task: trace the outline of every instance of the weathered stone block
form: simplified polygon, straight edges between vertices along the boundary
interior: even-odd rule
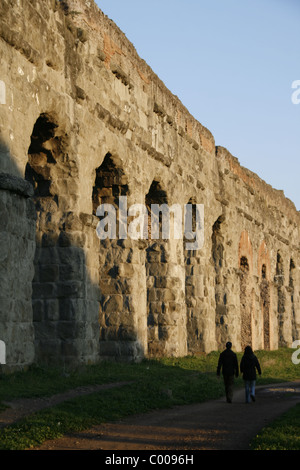
[[[73,339],[77,337],[77,331],[78,325],[76,322],[64,321],[59,321],[61,322],[57,322],[56,328],[57,334],[57,338],[63,341]]]
[[[108,314],[109,314],[113,312],[122,312],[124,300],[122,295],[113,295],[108,298],[108,299],[103,305],[103,310]]]
[[[3,231],[1,232],[0,233],[0,262],[1,264],[8,260],[10,247],[10,236],[8,232],[4,231]]]
[[[84,289],[85,287],[83,283],[84,282],[78,281],[73,280],[71,281],[58,282],[56,285],[57,291],[57,298],[69,298],[67,297],[83,298],[84,296]]]
[[[162,301],[166,302],[171,301],[175,301],[177,296],[177,293],[172,290],[165,288],[167,289],[159,289],[157,288],[155,289],[156,293],[156,297],[158,301]]]
[[[86,304],[84,300],[79,298],[74,299],[70,298],[59,298],[59,314],[60,320],[65,321],[74,321],[72,322],[81,321],[86,319]]]
[[[84,262],[84,255],[81,249],[76,247],[71,246],[73,247],[59,247],[58,246],[57,251],[59,258],[60,264],[64,264],[76,267],[77,266]]]
[[[4,173],[0,172],[0,189],[8,190],[9,191],[25,197],[32,197],[33,195],[33,188],[30,183],[19,177],[6,173]]]
[[[64,281],[82,281],[83,283],[84,277],[84,265],[82,264],[78,265],[77,267],[73,264],[70,265],[66,264],[62,264],[58,266],[59,276],[59,280],[63,282]]]
[[[36,322],[41,322],[45,317],[45,310],[44,301],[39,299],[35,300],[34,299],[32,303],[33,315],[33,321]]]
[[[49,299],[44,302],[45,314],[45,319],[48,321],[58,321],[59,319],[59,303],[58,299]]]
[[[136,271],[136,269],[135,265],[131,264],[121,263],[118,267],[118,276],[126,278],[132,278],[134,275]]]
[[[54,282],[58,280],[59,272],[59,265],[51,264],[53,265],[40,265],[39,268],[39,279],[40,283],[47,282]]]
[[[33,294],[32,292],[33,299],[41,299],[56,298],[57,294],[57,287],[55,283],[51,282],[46,282],[42,283],[40,282],[38,283],[33,283]]]

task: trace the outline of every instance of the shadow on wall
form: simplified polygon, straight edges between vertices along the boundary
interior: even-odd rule
[[[139,344],[137,331],[132,327],[129,338],[125,336],[121,342],[118,335],[100,340],[100,315],[105,298],[100,285],[101,260],[107,245],[96,237],[96,227],[99,219],[92,214],[76,213],[70,210],[69,188],[76,183],[78,171],[71,158],[67,137],[49,115],[43,114],[37,119],[32,133],[24,179],[14,164],[7,146],[1,143],[0,196],[0,276],[1,280],[0,327],[0,339],[6,346],[5,369],[10,370],[23,367],[33,363],[52,365],[58,364],[73,367],[85,363],[96,363],[104,358],[134,360],[143,353],[144,345]],[[108,319],[122,314],[117,305]],[[110,271],[110,285],[118,283]],[[129,325],[119,325],[125,331]],[[9,167],[10,173],[1,170]]]
[[[4,142],[0,140],[0,270],[0,340],[4,343],[1,356],[1,363],[6,365],[1,368],[9,369],[31,364],[34,359],[34,334],[32,320],[32,303],[31,299],[32,279],[34,274],[33,263],[35,248],[35,208],[32,200],[33,192],[31,185],[23,179],[12,159],[8,147]]]
[[[92,218],[85,214],[77,214],[59,209],[59,197],[53,193],[51,166],[55,166],[55,154],[49,147],[49,141],[56,136],[44,133],[39,142],[35,141],[35,146],[31,145],[29,151],[29,164],[26,169],[26,176],[30,181],[26,181],[19,172],[4,141],[0,145],[1,168],[0,176],[0,339],[2,347],[0,360],[3,370],[11,371],[27,366],[35,362],[50,364],[62,363],[68,366],[99,361],[99,283],[92,282],[88,273],[88,265],[84,250],[88,238],[96,238]],[[99,256],[99,239],[96,253],[92,252],[92,260]],[[48,143],[47,148],[43,148],[42,141],[43,137]],[[53,144],[58,148],[58,142],[54,140]],[[2,170],[10,168],[9,174]]]
[[[35,266],[35,273],[33,281],[32,298],[36,351],[36,360],[40,363],[51,365],[59,363],[69,367],[77,366],[81,364],[96,363],[104,359],[118,360],[123,359],[135,360],[136,332],[132,331],[132,338],[126,341],[125,337],[121,340],[111,334],[105,338],[101,338],[101,329],[100,316],[106,296],[100,288],[99,276],[103,268],[99,263],[99,259],[107,249],[102,241],[102,248],[96,236],[96,225],[99,220],[89,214],[68,212],[61,213],[59,209],[55,212],[40,211],[40,201],[37,201],[37,244],[34,262]],[[117,308],[110,314],[110,322],[114,315],[119,317],[121,329],[125,329],[126,325],[122,325],[123,310]],[[118,282],[116,273],[110,272],[110,286]],[[113,304],[114,296],[110,295],[110,299]]]
[[[31,138],[25,175],[34,187],[34,198],[37,215],[37,245],[35,259],[35,274],[33,282],[33,318],[35,327],[36,349],[37,359],[44,363],[62,362],[67,365],[76,365],[82,363],[95,363],[104,358],[115,359],[136,359],[137,353],[142,349],[138,343],[136,330],[133,325],[128,338],[129,325],[124,317],[125,306],[120,303],[120,283],[117,278],[118,266],[113,265],[109,271],[108,279],[103,279],[107,265],[104,260],[107,253],[111,254],[106,241],[99,241],[95,230],[100,219],[93,214],[77,213],[71,210],[71,196],[77,197],[73,190],[78,178],[77,160],[73,159],[68,137],[52,115],[42,114],[36,121]],[[111,178],[113,174],[112,168],[108,165],[98,182],[96,173],[96,186],[101,195],[103,181]],[[123,252],[122,247],[118,246],[115,250]],[[105,309],[105,321],[103,325],[103,313]],[[109,195],[115,198],[120,193]],[[118,183],[115,189],[119,190]]]

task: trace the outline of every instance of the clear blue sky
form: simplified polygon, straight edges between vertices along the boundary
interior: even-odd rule
[[[292,104],[292,83],[300,78],[300,0],[101,0],[97,0],[97,4],[104,13],[116,23],[134,45],[138,53],[197,120],[214,134],[216,144],[227,148],[243,165],[256,173],[274,188],[284,190],[285,195],[295,203],[300,211],[300,104]]]

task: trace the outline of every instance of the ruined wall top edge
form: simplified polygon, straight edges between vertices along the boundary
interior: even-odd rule
[[[273,200],[274,205],[282,205],[283,210],[289,214],[292,218],[296,217],[296,220],[300,221],[300,212],[296,210],[294,203],[285,196],[283,191],[275,189],[257,175],[246,168],[242,167],[236,157],[232,156],[228,150],[220,146],[215,148],[215,141],[212,133],[193,117],[177,97],[173,95],[170,91],[144,60],[140,58],[134,46],[126,36],[114,22],[105,15],[97,5],[94,0],[66,0],[64,3],[68,12],[74,22],[84,27],[88,27],[90,33],[95,39],[99,41],[101,37],[105,42],[105,34],[108,34],[124,53],[134,60],[141,80],[147,83],[155,84],[154,95],[155,104],[157,113],[168,114],[170,119],[180,120],[180,115],[183,115],[183,122],[185,119],[185,130],[193,138],[203,147],[203,140],[207,139],[206,144],[206,150],[213,149],[213,153],[219,158],[225,155],[232,171],[247,184],[254,189],[258,189],[264,196]],[[106,58],[111,68],[112,57]],[[197,132],[201,137],[199,142]],[[189,126],[189,122],[194,124]]]
[[[88,31],[88,35],[91,40],[99,43],[105,56],[104,61],[108,68],[113,68],[120,64],[120,58],[125,57],[131,58],[128,62],[128,69],[123,72],[131,74],[140,80],[146,86],[153,96],[156,106],[157,113],[167,114],[170,119],[176,119],[179,125],[181,120],[182,125],[190,136],[198,140],[197,132],[201,134],[211,142],[211,148],[214,148],[215,142],[214,137],[210,131],[193,117],[177,96],[173,94],[145,61],[138,54],[135,47],[117,25],[106,15],[101,10],[97,5],[94,0],[66,0],[63,2],[65,9],[65,13],[71,18],[73,23]],[[192,121],[189,126],[186,121]],[[194,132],[190,128],[194,127]]]
[[[283,190],[279,190],[274,188],[255,173],[241,165],[238,159],[231,154],[227,149],[221,146],[216,146],[216,157],[223,167],[227,168],[233,175],[244,183],[248,187],[250,192],[254,192],[258,193],[267,201],[269,206],[275,207],[283,212],[288,217],[295,220],[298,225],[300,222],[300,211],[297,211],[294,202],[286,197]]]
[[[202,149],[210,154],[212,163],[222,171],[229,171],[246,185],[258,192],[273,205],[279,207],[281,212],[295,220],[299,223],[300,215],[291,201],[285,197],[282,191],[275,190],[256,175],[240,165],[237,159],[231,155],[229,151],[220,147],[216,147],[213,135],[192,116],[177,97],[172,94],[147,64],[144,60],[139,57],[132,43],[127,39],[125,35],[99,8],[93,0],[19,0],[15,3],[11,0],[2,0],[0,7],[0,37],[10,46],[22,54],[42,78],[42,86],[48,88],[45,61],[45,51],[40,48],[38,41],[33,41],[37,34],[46,35],[54,42],[48,46],[55,50],[55,38],[62,42],[70,35],[75,34],[80,45],[84,47],[85,55],[84,59],[88,61],[95,53],[101,61],[103,67],[117,75],[128,84],[143,90],[153,107],[149,110],[166,119],[192,145],[194,150]],[[28,147],[30,133],[26,132],[28,136],[26,142],[19,144],[18,152],[25,154]],[[61,57],[54,54],[56,60],[61,62],[62,69],[67,67],[71,58]],[[68,84],[69,88],[61,86],[58,98],[67,96],[71,87]],[[53,66],[51,74],[60,86],[58,74]],[[35,119],[28,115],[29,127],[33,125]],[[33,24],[28,24],[30,15],[35,12]],[[50,95],[54,103],[58,102]],[[41,105],[36,106],[41,112]],[[5,111],[2,118],[6,119]]]

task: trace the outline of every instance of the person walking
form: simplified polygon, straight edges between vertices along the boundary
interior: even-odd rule
[[[250,399],[255,403],[255,396],[256,374],[256,370],[260,376],[261,374],[261,368],[258,360],[251,347],[246,345],[244,352],[244,354],[241,360],[240,366],[240,370],[243,375],[243,379],[245,384],[245,399],[246,403],[250,403]]]
[[[232,350],[232,343],[227,341],[226,345],[226,349],[220,354],[218,362],[217,371],[217,376],[221,376],[220,375],[222,369],[223,380],[224,380],[225,391],[227,403],[232,403],[233,395],[234,376],[238,377],[239,373],[238,362],[236,354]]]

